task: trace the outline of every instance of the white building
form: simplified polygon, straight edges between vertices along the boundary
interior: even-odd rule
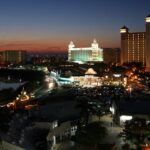
[[[47,139],[48,149],[54,150],[57,149],[57,145],[59,145],[59,143],[63,143],[63,141],[67,139],[69,140],[72,137],[70,136],[74,136],[77,130],[77,125],[74,124],[74,125],[70,122],[72,121],[67,121],[60,124],[60,125],[59,127],[57,121],[53,122],[52,121],[52,126],[47,136]]]
[[[77,48],[75,48],[75,46],[73,42],[71,41],[68,46],[68,61],[73,62],[82,62],[80,63],[89,62],[99,62],[103,61],[103,49],[98,47],[100,46],[99,45],[95,39],[94,39],[92,44],[91,42],[91,47]]]

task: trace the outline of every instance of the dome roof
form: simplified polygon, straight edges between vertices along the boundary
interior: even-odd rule
[[[93,43],[97,43],[96,39],[93,39]]]
[[[73,41],[70,41],[69,45],[74,45]]]
[[[87,75],[93,75],[97,74],[96,71],[95,72],[93,68],[89,68],[85,73]]]
[[[146,18],[150,17],[150,14],[146,17]]]
[[[129,29],[125,26],[124,26],[120,29]]]

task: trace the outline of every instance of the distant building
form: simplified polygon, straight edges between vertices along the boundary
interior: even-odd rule
[[[103,48],[103,53],[104,63],[108,64],[109,63],[113,63],[117,64],[120,63],[120,49],[118,48]]]
[[[48,55],[32,55],[31,59],[31,63],[32,62],[36,65],[54,64],[58,63],[62,64],[62,63],[66,62],[67,58],[67,55],[65,54],[48,54],[50,55],[46,54]]]
[[[121,37],[121,60],[122,64],[124,63],[137,62],[141,62],[143,65],[144,67],[146,64],[147,69],[150,70],[150,15],[146,17],[146,32],[129,32],[129,29],[126,27],[125,26],[120,29]]]
[[[0,63],[4,62],[3,61],[3,51],[0,51]]]
[[[6,51],[2,51],[0,54],[0,62],[3,63],[21,63],[26,61],[27,57],[26,51],[18,50],[4,50]]]
[[[112,113],[114,116],[114,117],[118,124],[123,125],[125,122],[134,118],[139,118],[146,119],[146,121],[149,121],[150,119],[150,111],[149,107],[150,103],[148,100],[143,100],[143,98],[141,99],[136,98],[136,100],[131,98],[130,99],[130,100],[123,99],[119,101],[114,102],[111,109]]]
[[[103,61],[103,49],[99,48],[99,46],[96,40],[93,40],[93,44],[92,42],[91,47],[77,48],[75,48],[75,46],[73,42],[71,41],[69,45],[68,46],[68,61],[73,62],[99,62]]]
[[[146,17],[146,66],[150,72],[150,15]]]
[[[48,150],[49,149],[53,150],[57,148],[60,143],[62,144],[64,140],[68,140],[66,139],[70,140],[70,138],[76,134],[77,128],[76,121],[72,122],[74,121],[70,122],[72,121],[67,121],[60,124],[60,125],[59,127],[57,121],[55,121],[51,123],[50,131],[49,132],[46,139],[47,139]],[[68,149],[70,149],[69,146],[68,144]]]

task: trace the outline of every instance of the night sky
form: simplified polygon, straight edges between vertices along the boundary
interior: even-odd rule
[[[41,50],[46,51],[63,51],[67,50],[67,45],[72,39],[77,47],[84,46],[90,46],[92,40],[96,38],[101,48],[102,47],[120,47],[120,38],[119,29],[124,25],[128,26],[131,31],[145,31],[145,17],[150,14],[150,0],[0,0],[0,50],[11,49],[19,49],[39,51]]]

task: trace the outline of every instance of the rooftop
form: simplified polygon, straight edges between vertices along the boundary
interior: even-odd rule
[[[116,104],[118,112],[120,112],[122,114],[129,114],[133,115],[137,114],[140,115],[138,114],[143,115],[150,115],[150,111],[149,107],[150,105],[150,101],[118,101],[120,102],[116,102]]]

